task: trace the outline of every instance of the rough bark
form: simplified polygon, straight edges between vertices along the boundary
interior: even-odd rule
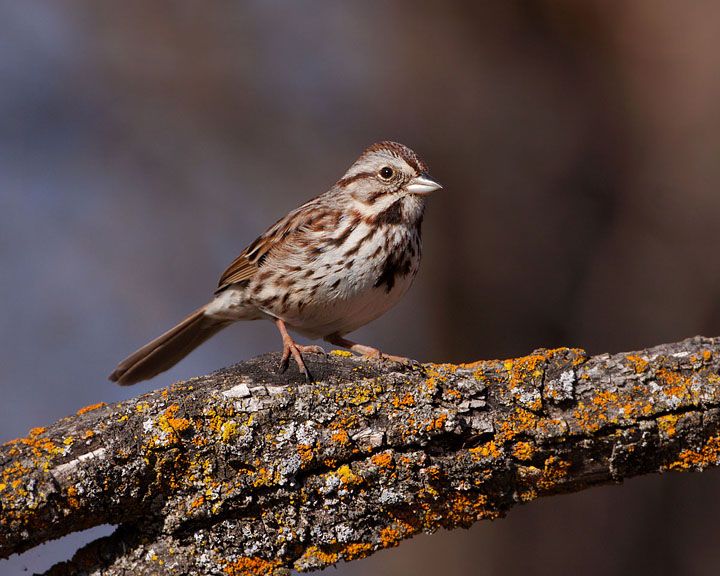
[[[720,339],[696,338],[639,352],[591,357],[576,349],[543,350],[512,360],[408,367],[336,354],[309,358],[309,366],[319,382],[309,385],[295,372],[277,374],[278,355],[271,354],[119,404],[94,406],[0,447],[0,558],[26,550],[48,540],[99,524],[118,524],[116,532],[81,549],[72,561],[53,567],[51,574],[276,574],[324,567],[335,562],[363,557],[422,531],[467,526],[478,520],[501,516],[514,505],[544,496],[622,480],[635,475],[672,470],[701,470],[720,462]]]

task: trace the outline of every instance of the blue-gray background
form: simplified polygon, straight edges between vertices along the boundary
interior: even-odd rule
[[[280,347],[280,338],[269,322],[232,326],[168,373],[134,388],[118,388],[105,380],[117,361],[207,301],[222,270],[248,242],[290,209],[328,188],[370,142],[394,138],[417,150],[446,189],[430,198],[425,224],[425,257],[415,287],[393,311],[355,334],[360,341],[421,360],[462,361],[521,355],[539,347],[574,346],[596,353],[632,350],[697,334],[720,335],[720,193],[720,5],[714,1],[513,1],[495,2],[122,2],[0,2],[0,441],[7,441],[98,401],[113,402]],[[428,574],[443,571],[485,574],[717,574],[720,475],[713,471],[699,475],[665,475],[536,502],[512,511],[507,519],[404,543],[398,549],[338,568],[342,574]],[[42,569],[72,553],[77,538],[0,564],[0,573]]]

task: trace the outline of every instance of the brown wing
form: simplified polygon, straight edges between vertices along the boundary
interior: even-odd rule
[[[270,228],[247,247],[230,265],[221,276],[215,293],[220,292],[231,285],[251,279],[258,271],[271,251],[286,243],[287,238],[293,233],[307,226],[313,220],[313,209],[316,204],[317,197],[294,210]]]
[[[257,264],[247,258],[247,249],[237,257],[223,273],[219,280],[218,287],[215,292],[217,293],[223,290],[232,284],[248,280],[257,272],[258,268]]]

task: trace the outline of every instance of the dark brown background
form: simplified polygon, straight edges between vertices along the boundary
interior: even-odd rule
[[[119,389],[104,380],[117,361],[206,301],[223,269],[247,243],[290,209],[329,187],[370,142],[394,138],[416,149],[445,188],[430,199],[425,223],[425,258],[415,286],[396,309],[354,335],[360,341],[422,360],[461,361],[522,355],[537,347],[578,346],[595,353],[631,350],[699,334],[720,335],[720,231],[720,3],[641,0],[633,2],[560,0],[525,2],[320,2],[114,3],[0,3],[0,373],[0,441],[6,441],[98,401],[113,402],[280,347],[280,338],[269,322],[233,326],[168,373],[131,389]],[[698,475],[666,475],[533,503],[513,511],[507,519],[412,541],[367,560],[339,566],[339,574],[417,575],[441,573],[498,574],[718,574],[719,474]],[[0,571],[41,570],[71,554],[79,537],[0,564]]]

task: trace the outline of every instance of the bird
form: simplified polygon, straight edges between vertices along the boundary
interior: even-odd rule
[[[266,319],[275,323],[282,337],[283,350],[279,368],[281,372],[287,368],[291,355],[304,377],[311,382],[312,378],[302,354],[325,352],[321,346],[296,344],[287,328],[311,339],[319,339],[368,357],[404,361],[408,359],[381,353],[378,349],[348,340],[345,336],[379,317],[399,301],[409,288],[418,271],[422,251],[421,230],[427,195],[443,187],[429,175],[427,166],[413,150],[398,142],[382,141],[370,145],[330,189],[288,213],[245,248],[220,277],[213,299],[173,327],[120,362],[108,379],[120,385],[130,385],[149,379],[171,368],[198,346],[231,324],[240,321]]]

